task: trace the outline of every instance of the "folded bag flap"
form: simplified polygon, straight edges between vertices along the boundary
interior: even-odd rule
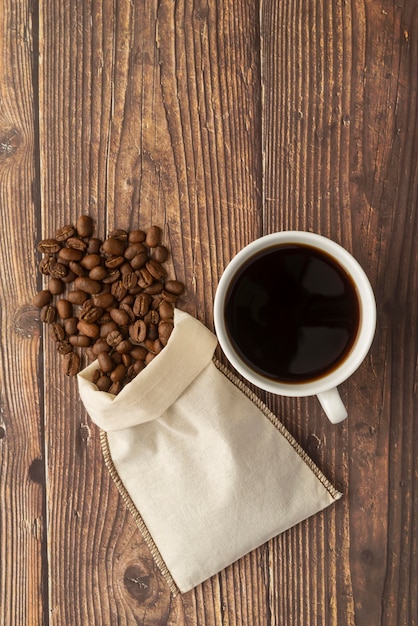
[[[174,328],[166,346],[129,384],[125,386],[117,396],[99,390],[92,380],[94,373],[98,367],[97,360],[80,372],[77,377],[81,399],[92,420],[103,430],[107,432],[123,429],[153,420],[161,416],[211,361],[217,342],[215,335],[196,319],[185,312],[174,309]]]

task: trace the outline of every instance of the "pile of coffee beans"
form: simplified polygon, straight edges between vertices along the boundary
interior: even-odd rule
[[[166,345],[174,326],[174,305],[184,291],[184,284],[177,280],[168,278],[164,264],[170,251],[161,243],[161,229],[154,225],[146,230],[114,230],[104,241],[94,236],[94,222],[90,216],[81,215],[75,225],[66,225],[56,231],[54,237],[40,241],[37,248],[43,255],[38,267],[45,278],[45,287],[34,296],[33,304],[40,309],[40,319],[50,327],[50,335],[63,359],[64,374],[75,376],[81,368],[81,356],[84,351],[89,359],[99,361],[93,380],[100,390],[117,395]]]

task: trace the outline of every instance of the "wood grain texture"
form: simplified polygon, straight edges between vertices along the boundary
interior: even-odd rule
[[[0,580],[0,622],[5,625],[288,626],[417,626],[418,620],[416,366],[417,327],[417,122],[418,12],[415,0],[326,2],[286,0],[255,3],[227,0],[70,0],[65,3],[3,0],[0,10]],[[93,215],[99,237],[112,229],[162,225],[165,244],[171,249],[170,272],[188,285],[182,307],[213,329],[213,298],[220,275],[233,254],[256,237],[279,229],[300,228],[327,234],[353,252],[371,278],[378,304],[378,326],[371,352],[356,374],[340,388],[350,419],[337,427],[328,424],[315,398],[285,399],[258,392],[344,496],[339,502],[250,553],[189,593],[172,597],[103,463],[99,434],[80,403],[75,381],[63,377],[60,361],[29,300],[40,284],[36,269],[35,243],[82,213]]]
[[[1,261],[0,276],[0,508],[0,618],[3,624],[22,623],[41,624],[47,607],[45,545],[46,534],[44,465],[43,450],[42,370],[39,357],[40,341],[40,328],[39,317],[28,303],[28,295],[36,291],[35,255],[34,250],[38,219],[38,198],[36,182],[33,75],[32,61],[33,39],[31,10],[27,2],[4,2],[0,14],[0,254]]]

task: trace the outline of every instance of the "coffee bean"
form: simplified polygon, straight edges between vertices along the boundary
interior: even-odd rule
[[[147,294],[139,294],[136,298],[132,308],[134,315],[138,317],[142,317],[148,313],[151,302],[151,296]]]
[[[80,250],[74,248],[68,247],[63,247],[65,248],[61,248],[58,254],[58,259],[62,260],[66,262],[74,261],[76,262],[81,260],[83,256],[83,252]]]
[[[59,341],[57,343],[57,351],[60,355],[64,355],[73,352],[73,347],[67,339],[63,339],[65,340]]]
[[[79,319],[91,324],[97,321],[101,317],[103,313],[103,309],[100,307],[95,305],[94,300],[88,299],[83,305],[78,315]]]
[[[68,267],[62,263],[58,262],[57,262],[50,267],[49,275],[52,277],[60,279],[64,277],[65,277],[68,272]]]
[[[97,254],[87,254],[82,258],[80,262],[81,266],[89,271],[96,267],[100,265],[101,261],[101,259],[100,255],[96,253]]]
[[[165,270],[162,266],[161,264],[154,260],[151,260],[146,263],[146,268],[153,278],[158,281],[164,279],[166,275],[166,271]]]
[[[164,346],[166,345],[171,334],[173,330],[174,326],[173,322],[169,320],[163,320],[159,323],[158,327],[159,339],[160,340],[162,345]]]
[[[52,239],[45,239],[39,242],[39,243],[37,247],[39,252],[43,253],[44,254],[51,254],[58,253],[61,248],[61,244],[55,239],[50,238]]]
[[[49,324],[53,323],[56,319],[57,311],[56,307],[50,304],[46,304],[48,305],[43,306],[41,310],[40,318],[42,322]]]
[[[126,368],[124,364],[120,362],[120,364],[116,366],[114,370],[110,373],[110,379],[114,382],[120,382],[125,378],[126,374]]]
[[[144,242],[146,237],[146,233],[142,230],[138,229],[136,230],[130,231],[129,235],[128,236],[128,240],[129,242],[134,243]]]
[[[85,301],[89,299],[89,295],[87,292],[80,289],[74,289],[67,294],[67,300],[73,304],[82,305]]]
[[[65,354],[63,360],[63,369],[65,374],[70,377],[74,376],[78,373],[80,366],[80,359],[78,354],[74,352],[70,352]]]
[[[75,234],[75,229],[73,225],[66,225],[56,231],[55,235],[55,239],[60,242],[64,241]]]
[[[134,343],[139,344],[145,340],[147,332],[147,326],[143,320],[137,320],[134,324],[130,325],[129,330],[129,334],[131,339]]]
[[[32,302],[35,307],[40,308],[44,307],[46,305],[51,303],[52,301],[52,294],[50,290],[45,290],[45,289],[40,291],[33,297]]]
[[[80,320],[77,325],[77,328],[81,334],[83,334],[90,338],[95,339],[99,337],[100,331],[99,326],[94,323],[89,323],[84,320]]]
[[[77,220],[76,225],[76,229],[80,237],[90,237],[93,232],[93,221],[91,217],[86,215],[81,215]]]
[[[96,295],[93,296],[93,301],[96,306],[102,308],[102,309],[106,309],[113,306],[115,303],[115,298],[112,293],[108,292],[104,293],[100,293]]]
[[[114,362],[110,356],[107,352],[102,351],[97,356],[99,368],[105,373],[110,373],[114,368]]]
[[[177,296],[183,294],[185,288],[183,283],[179,281],[175,280],[168,280],[166,281],[165,282],[165,290]]]
[[[48,282],[48,289],[52,295],[58,295],[62,294],[65,290],[65,284],[62,279],[56,278],[51,278]]]
[[[77,347],[85,348],[90,346],[91,344],[91,338],[84,334],[74,334],[76,335],[71,335],[69,338],[69,342],[72,346]]]
[[[112,384],[112,382],[108,376],[104,374],[97,379],[96,386],[97,386],[99,390],[103,391],[108,392]]]
[[[53,340],[59,342],[64,340],[66,334],[64,328],[61,324],[57,323],[53,323],[50,328],[50,335]]]
[[[168,251],[166,247],[161,245],[158,245],[153,251],[152,258],[159,263],[163,263],[167,260],[168,256]]]
[[[94,280],[85,276],[77,277],[74,282],[74,288],[82,290],[91,295],[96,294],[100,292],[102,288],[100,282]]]
[[[161,239],[161,229],[157,226],[153,225],[155,226],[152,226],[148,229],[146,234],[145,243],[148,247],[153,248],[157,247],[160,243]]]
[[[98,238],[90,237],[88,240],[87,254],[98,254],[102,245],[103,241]]]
[[[66,242],[66,246],[81,252],[83,253],[86,252],[87,248],[88,245],[86,241],[85,241],[79,237],[70,237]]]
[[[71,317],[64,320],[64,328],[67,335],[75,335],[77,332],[77,328],[78,318],[76,317]]]
[[[125,311],[115,308],[110,311],[110,315],[113,320],[114,321],[120,326],[124,326],[130,323],[130,319],[128,315]]]
[[[104,242],[101,248],[102,252],[106,255],[114,256],[118,256],[123,255],[125,250],[126,244],[118,239],[112,238],[107,238]]]
[[[115,347],[123,340],[123,336],[119,330],[115,329],[108,333],[106,339],[107,342],[110,346]]]
[[[64,320],[73,316],[73,308],[71,302],[65,299],[61,299],[57,301],[56,307],[59,317]]]

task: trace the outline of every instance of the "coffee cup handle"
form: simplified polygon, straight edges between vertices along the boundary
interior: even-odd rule
[[[346,419],[348,415],[337,388],[336,387],[317,394],[318,399],[323,409],[331,423],[336,424]]]

